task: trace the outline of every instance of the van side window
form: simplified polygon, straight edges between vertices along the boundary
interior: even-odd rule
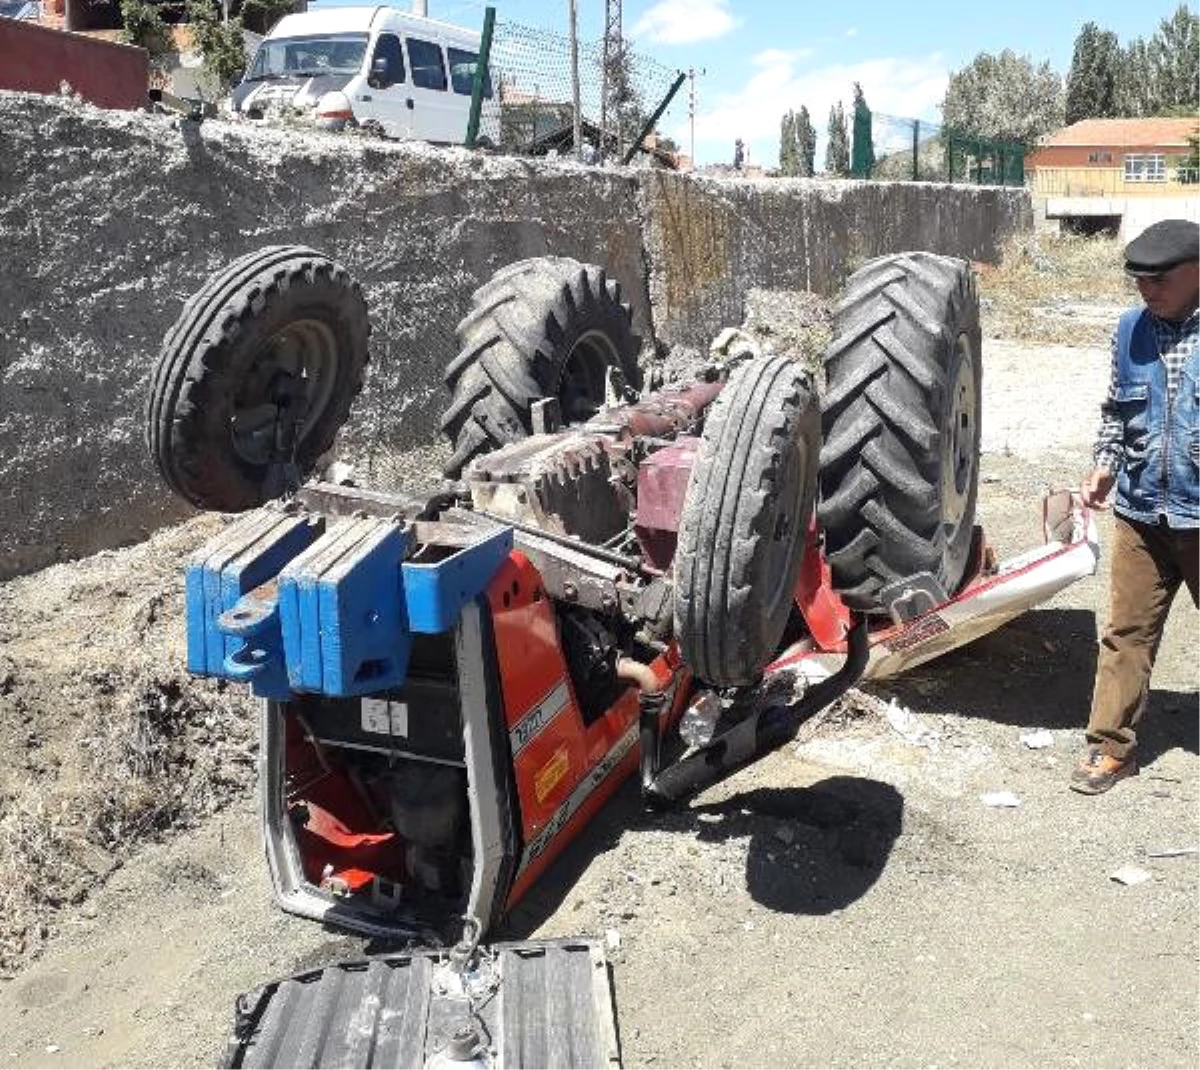
[[[422,88],[445,91],[447,87],[447,81],[441,46],[436,43],[408,36],[407,43],[412,73],[413,86]]]
[[[448,46],[447,50],[450,67],[452,87],[454,93],[462,95],[472,95],[473,81],[478,61],[477,53]],[[490,70],[485,77],[483,92],[484,98],[491,99],[493,95]]]
[[[393,34],[385,33],[379,36],[372,57],[369,82],[374,88],[382,88],[405,81],[405,66],[403,53],[399,37]],[[384,65],[383,73],[378,73],[381,61]]]

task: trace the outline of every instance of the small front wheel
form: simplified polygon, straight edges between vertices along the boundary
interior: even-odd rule
[[[815,500],[821,419],[808,375],[799,363],[778,355],[738,366],[709,410],[685,498],[675,560],[675,634],[685,663],[700,679],[719,688],[755,684],[776,651],[788,621]]]
[[[144,417],[146,444],[161,474],[173,491],[200,508],[232,512],[252,508],[299,485],[332,443],[362,385],[368,354],[368,316],[361,289],[342,266],[321,253],[301,246],[274,246],[245,255],[214,276],[190,299],[166,336],[151,377]]]

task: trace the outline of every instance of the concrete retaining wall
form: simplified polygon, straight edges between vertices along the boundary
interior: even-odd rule
[[[346,434],[350,448],[382,435],[397,449],[432,443],[444,402],[441,371],[454,352],[453,330],[473,291],[501,266],[526,255],[565,255],[603,264],[626,287],[640,332],[669,345],[704,346],[719,327],[740,321],[749,286],[831,291],[855,262],[875,253],[920,247],[987,260],[1008,231],[1029,225],[1028,200],[1021,192],[853,183],[732,183],[485,157],[458,151],[205,123],[201,128],[166,117],[106,112],[60,99],[0,93],[0,243],[8,252],[0,261],[0,578],[134,539],[188,511],[162,489],[142,444],[141,409],[147,377],[161,338],[186,300],[211,272],[247,250],[274,243],[305,243],[339,258],[365,286],[374,324],[371,373]]]
[[[650,271],[650,293],[658,339],[667,344],[704,344],[724,326],[741,322],[748,289],[761,288],[836,293],[845,277],[869,258],[894,252],[917,249],[991,262],[997,261],[1004,236],[1032,225],[1029,197],[1021,190],[943,185],[810,180],[745,181],[719,180],[662,172],[644,173],[647,258]]]

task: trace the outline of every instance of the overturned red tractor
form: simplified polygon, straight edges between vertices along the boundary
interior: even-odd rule
[[[870,261],[850,278],[836,307],[820,400],[801,360],[745,352],[698,369],[695,378],[640,397],[639,344],[618,284],[598,268],[555,257],[518,262],[476,292],[445,376],[452,395],[442,423],[453,449],[444,482],[398,493],[313,478],[363,381],[369,330],[363,296],[343,268],[312,249],[273,246],[237,260],[193,297],[165,341],[147,402],[147,443],[167,484],[198,507],[246,513],[194,557],[187,575],[190,669],[249,684],[263,699],[261,785],[266,856],[284,908],[366,933],[407,936],[431,945],[492,928],[635,769],[648,803],[669,806],[791,739],[801,721],[864,676],[899,672],[987,632],[1095,568],[1097,549],[1089,518],[1065,493],[1046,501],[1047,545],[998,564],[975,522],[980,437],[981,359],[977,295],[969,263],[918,251]],[[787,669],[808,688],[782,706],[753,701],[763,675]],[[252,1005],[239,1035],[261,1038],[264,1009]]]

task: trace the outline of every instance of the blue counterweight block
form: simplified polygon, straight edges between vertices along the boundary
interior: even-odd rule
[[[284,700],[293,697],[289,684],[282,641],[276,582],[269,582],[245,595],[219,618],[219,627],[224,634],[242,642],[234,651],[225,658],[223,675],[234,682],[249,683],[257,697]]]
[[[308,546],[324,529],[323,518],[267,506],[241,517],[192,556],[186,568],[187,668],[194,674],[224,677],[226,660],[241,644],[241,640],[223,633],[219,625],[220,616],[235,605],[243,595],[275,576],[285,564]]]
[[[476,542],[435,563],[426,564],[410,561],[403,564],[403,578],[409,624],[414,632],[436,634],[453,628],[464,606],[484,592],[513,547],[513,530],[505,527],[487,533]]]
[[[365,694],[401,684],[405,677],[412,642],[401,585],[401,565],[410,537],[397,521],[365,516],[340,523],[282,570],[279,579],[279,609],[289,682],[293,690],[314,692],[336,697]]]

